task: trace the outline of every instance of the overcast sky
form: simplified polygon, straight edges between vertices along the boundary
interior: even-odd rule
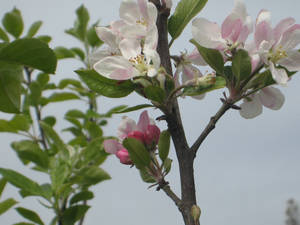
[[[286,201],[290,198],[300,199],[300,149],[299,145],[300,129],[300,100],[299,96],[300,82],[299,74],[297,73],[285,89],[280,87],[286,98],[285,104],[280,111],[274,111],[264,108],[263,114],[253,120],[244,120],[237,111],[231,111],[222,118],[215,129],[205,142],[199,152],[195,165],[198,204],[202,208],[201,224],[212,225],[284,225]],[[94,187],[96,198],[90,202],[92,206],[87,215],[85,225],[114,225],[118,224],[135,225],[161,225],[166,224],[179,225],[183,224],[181,216],[172,201],[165,196],[163,192],[157,192],[153,189],[147,189],[147,185],[141,181],[136,170],[127,166],[119,164],[117,159],[112,156],[107,160],[103,166],[111,175],[113,179],[100,184]],[[89,10],[93,22],[101,18],[101,25],[107,25],[112,20],[118,19],[119,0],[106,1],[102,0],[0,0],[0,17],[15,6],[21,10],[27,27],[36,20],[43,20],[44,24],[40,33],[53,36],[52,47],[63,45],[69,47],[79,45],[73,38],[64,34],[64,30],[72,26],[75,16],[75,11],[83,2]],[[221,91],[208,94],[202,102],[188,98],[180,100],[184,125],[190,144],[194,141],[208,121],[220,106]],[[273,26],[281,19],[292,15],[300,24],[300,0],[294,0],[247,0],[246,4],[250,15],[254,20],[260,9],[269,9],[272,13]],[[41,183],[47,181],[45,178],[24,168],[8,145],[17,138],[10,134],[0,134],[1,151],[0,166],[21,171],[36,179]],[[233,7],[233,0],[209,0],[200,16],[220,24]],[[133,95],[126,98],[115,100],[104,98],[99,99],[100,111],[105,111],[114,105],[124,104],[133,105],[144,103],[144,99]],[[65,77],[77,77],[73,71],[81,65],[71,60],[66,60],[59,63],[55,80],[57,81]],[[47,107],[45,113],[54,115],[58,118],[62,118],[66,108],[87,107],[77,102],[70,102]],[[172,53],[177,54],[185,49],[193,49],[188,41],[191,37],[191,30],[188,26],[180,39],[175,41]],[[33,208],[39,211],[43,219],[48,225],[53,215],[39,205],[38,201],[28,199],[19,203],[23,207]],[[174,149],[172,149],[171,156],[175,162],[170,175],[166,178],[176,193],[180,196],[178,168],[175,158]],[[7,225],[22,221],[15,211],[13,210],[0,217],[0,224]],[[105,135],[115,135],[121,116],[115,116],[105,131]],[[3,198],[14,196],[19,199],[16,189],[10,186],[5,192]],[[159,110],[151,110],[150,115],[155,118],[160,115]],[[60,121],[56,129],[62,129],[68,125]],[[139,113],[129,113],[128,116],[137,119]],[[162,122],[158,124],[162,129],[166,129],[166,124]],[[0,114],[2,118],[8,115]]]

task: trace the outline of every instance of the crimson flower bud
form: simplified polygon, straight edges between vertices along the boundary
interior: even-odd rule
[[[123,148],[121,150],[117,151],[116,156],[121,160],[119,161],[123,164],[130,165],[132,164],[132,161],[131,160],[128,152],[127,149]]]
[[[143,133],[140,131],[134,131],[130,132],[127,136],[127,138],[134,138],[142,142],[143,144],[144,142],[144,133]]]
[[[144,134],[144,139],[146,144],[149,145],[150,145],[154,143],[156,145],[158,144],[160,133],[160,129],[155,125],[148,125],[146,132]]]

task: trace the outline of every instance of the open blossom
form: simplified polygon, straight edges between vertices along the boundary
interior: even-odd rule
[[[285,100],[284,96],[279,89],[272,87],[266,87],[248,98],[251,98],[242,100],[245,101],[239,106],[241,107],[240,114],[243,118],[249,119],[253,118],[261,114],[264,106],[273,110],[279,110],[282,106]]]
[[[290,71],[300,71],[300,53],[295,48],[300,42],[300,24],[295,24],[295,20],[292,18],[287,18],[280,21],[274,29],[272,29],[270,20],[271,16],[270,11],[262,10],[259,14],[256,21],[255,33],[254,37],[257,50],[259,55],[265,64],[269,66],[273,78],[277,83],[282,85],[286,85],[289,79],[287,74],[285,70],[281,68],[277,68],[277,65],[281,65]]]
[[[132,0],[124,0],[121,5],[120,10],[120,16],[122,20],[116,21],[111,24],[110,29],[106,28],[97,28],[96,30],[98,35],[109,47],[109,49],[105,51],[100,51],[95,55],[99,60],[92,67],[101,75],[111,79],[120,80],[126,80],[138,76],[147,76],[152,77],[157,75],[160,64],[160,58],[156,50],[158,39],[158,34],[156,25],[157,11],[156,7],[151,3],[146,0],[139,0],[136,2]]]
[[[251,19],[248,15],[244,3],[240,0],[235,0],[235,3],[233,11],[227,17],[224,21],[221,27],[215,23],[209,21],[204,18],[198,18],[192,21],[192,30],[193,38],[202,46],[208,48],[212,48],[222,50],[226,50],[235,47],[243,46],[248,36],[252,31],[252,23]]]
[[[125,138],[134,138],[140,141],[149,149],[150,149],[157,145],[159,138],[160,134],[160,130],[155,124],[154,120],[149,117],[147,111],[143,111],[141,115],[137,124],[135,121],[127,117],[124,117],[118,129],[118,140],[113,139],[109,139],[104,141],[104,148],[107,153],[114,154],[119,158],[121,163],[126,164],[132,164],[129,154],[126,148],[121,144]]]
[[[195,49],[189,54],[183,53],[180,57],[180,61],[177,63],[174,78],[176,85],[176,86],[180,86],[179,79],[180,75],[181,77],[181,81],[183,85],[189,83],[195,82],[198,78],[203,76],[199,69],[194,65],[200,65],[204,66],[207,65],[199,53],[197,49]],[[194,98],[199,99],[203,99],[204,95],[201,95],[197,96],[191,96]]]
[[[172,5],[172,0],[161,0],[163,6],[164,4],[166,8],[171,9]]]

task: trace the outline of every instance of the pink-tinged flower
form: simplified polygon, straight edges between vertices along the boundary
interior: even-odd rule
[[[181,83],[183,84],[194,83],[198,80],[197,79],[203,76],[199,69],[194,65],[200,65],[204,66],[207,65],[200,54],[199,53],[197,49],[195,49],[189,54],[183,53],[180,57],[180,61],[177,63],[174,78],[176,86],[180,86],[179,78],[181,75]],[[193,98],[199,99],[203,99],[205,95],[201,95],[197,96],[193,96]]]
[[[240,0],[235,0],[234,9],[227,17],[224,21],[221,27],[215,23],[209,21],[203,18],[198,18],[192,21],[192,30],[193,38],[202,46],[208,48],[212,48],[221,50],[225,50],[243,46],[248,36],[252,31],[252,23],[251,19],[248,15],[244,3]]]
[[[131,159],[130,158],[129,154],[127,150],[127,149],[124,148],[122,149],[118,151],[117,151],[116,155],[120,160],[120,161],[122,164],[131,165],[133,164]]]
[[[300,71],[300,54],[295,48],[300,42],[300,24],[295,24],[295,20],[292,18],[287,18],[279,22],[276,27],[272,29],[270,20],[271,16],[270,11],[262,10],[259,14],[256,21],[255,31],[254,38],[257,51],[260,57],[265,64],[269,66],[273,78],[277,83],[282,85],[286,85],[289,79],[287,74],[285,70],[276,66],[279,65],[284,67],[290,71]]]
[[[123,146],[120,142],[114,139],[107,139],[109,140],[105,140],[103,144],[104,146],[104,148],[107,153],[114,154],[119,158],[121,163],[124,164],[129,165],[133,164],[131,160],[128,152]]]
[[[154,4],[145,0],[136,0],[138,1],[130,0],[123,0],[119,9],[119,13],[121,20],[116,23],[112,24],[113,29],[118,31],[122,37],[126,38],[130,38],[141,39],[146,37],[151,29],[156,28],[157,10]]]
[[[160,66],[160,58],[156,50],[158,36],[157,35],[156,29],[149,30],[149,34],[143,42],[137,39],[124,39],[120,41],[119,46],[120,51],[122,55],[114,55],[103,58],[94,65],[94,69],[101,75],[111,79],[120,80],[125,80],[130,79],[137,76],[147,76],[152,77],[156,75]]]
[[[249,119],[253,118],[261,114],[264,106],[273,110],[279,110],[282,106],[285,100],[284,96],[280,90],[276,88],[272,87],[265,87],[257,93],[249,97],[249,99],[245,99],[243,100],[244,102],[239,106],[241,107],[240,114],[243,118]]]

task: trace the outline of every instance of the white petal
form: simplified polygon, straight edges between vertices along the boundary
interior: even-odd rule
[[[247,119],[250,119],[255,117],[261,114],[262,112],[262,105],[259,100],[257,96],[255,95],[256,96],[252,96],[252,101],[248,101],[247,99],[244,99],[242,104],[240,105],[241,109],[240,112],[239,110],[241,116]]]
[[[127,137],[128,134],[133,131],[138,130],[138,129],[137,125],[135,121],[125,116],[122,119],[122,120],[118,128],[118,136],[121,140]]]
[[[275,67],[273,63],[270,63],[270,70],[272,74],[273,79],[279,84],[285,86],[286,86],[289,79],[287,74],[285,70],[284,69],[280,69],[276,68]]]
[[[135,24],[131,25],[127,25],[123,26],[120,28],[120,32],[122,35],[122,37],[127,38],[136,39],[140,39],[145,37],[147,33],[147,27],[141,24]]]
[[[132,0],[123,0],[120,6],[119,12],[120,16],[120,18],[124,20],[126,22],[130,24],[135,24],[138,19],[139,21],[141,14],[140,16],[140,11],[138,6],[136,2]]]
[[[114,139],[107,139],[109,140],[104,140],[103,144],[104,148],[104,150],[108,153],[113,154],[117,154],[115,153],[124,147],[116,140]]]
[[[197,49],[196,47],[191,53],[187,55],[187,60],[189,60],[192,64],[196,65],[200,65],[204,66],[207,65],[207,64],[200,54],[198,50]]]
[[[113,34],[112,30],[107,28],[108,27],[96,27],[95,29],[98,36],[103,42],[109,45],[112,49],[116,49],[118,48],[117,39],[115,35]]]
[[[294,19],[290,17],[291,18],[287,18],[280,21],[273,30],[273,32],[274,38],[276,42],[280,39],[281,35],[292,25],[295,23],[295,19]]]
[[[140,42],[138,40],[134,39],[124,39],[120,42],[119,47],[121,52],[124,58],[129,59],[135,58],[137,56],[141,54],[141,49]]]
[[[104,50],[100,50],[93,53],[89,55],[89,62],[91,66],[92,64],[92,66],[99,61],[106,57],[111,56],[111,52],[112,53],[110,49],[102,49]]]
[[[149,2],[147,3],[147,7],[148,19],[147,17],[148,26],[150,27],[156,24],[157,16],[158,14],[156,6],[151,2]]]
[[[270,42],[266,41],[262,41],[258,48],[258,53],[261,58],[264,62],[265,64],[269,65],[268,57],[269,51],[272,47],[272,44]]]
[[[150,49],[155,50],[157,48],[158,38],[158,31],[156,26],[153,26],[147,33],[146,37],[145,38],[144,49]]]
[[[152,65],[155,70],[158,70],[160,66],[160,62],[161,63],[159,54],[154,50],[149,49],[145,49],[144,52],[146,59],[148,65]]]
[[[290,71],[299,71],[300,69],[300,52],[297,51],[299,50],[292,50],[287,52],[287,57],[281,59],[277,62],[278,64],[283,66]]]
[[[271,22],[271,13],[269,11],[265,10],[261,10],[258,15],[256,20],[256,24],[258,24],[262,22],[266,22],[270,24]]]
[[[215,23],[213,23],[203,18],[198,18],[193,20],[192,25],[192,30],[193,38],[202,46],[208,48],[216,48],[220,46],[220,45],[225,47],[226,46],[226,42],[221,36],[221,30],[219,26]]]
[[[284,104],[285,98],[281,91],[279,89],[272,87],[265,87],[267,88],[263,88],[258,95],[261,102],[264,106],[274,110],[279,110],[282,106]]]
[[[133,69],[134,69],[130,63],[124,57],[120,56],[108,56],[110,57],[106,57],[98,62],[93,66],[95,70],[96,71],[103,76],[107,77],[108,78],[115,78],[115,72],[122,73],[122,75],[119,80],[125,80],[129,79],[134,76]],[[110,75],[114,75],[113,77]]]
[[[190,64],[185,64],[187,65],[183,65],[182,78],[182,84],[184,84],[201,76],[202,76],[202,74],[199,69],[194,66]]]
[[[291,27],[283,33],[281,40],[279,42],[278,46],[282,47],[283,50],[290,50],[296,47],[300,42],[300,24],[295,24],[295,25]]]

